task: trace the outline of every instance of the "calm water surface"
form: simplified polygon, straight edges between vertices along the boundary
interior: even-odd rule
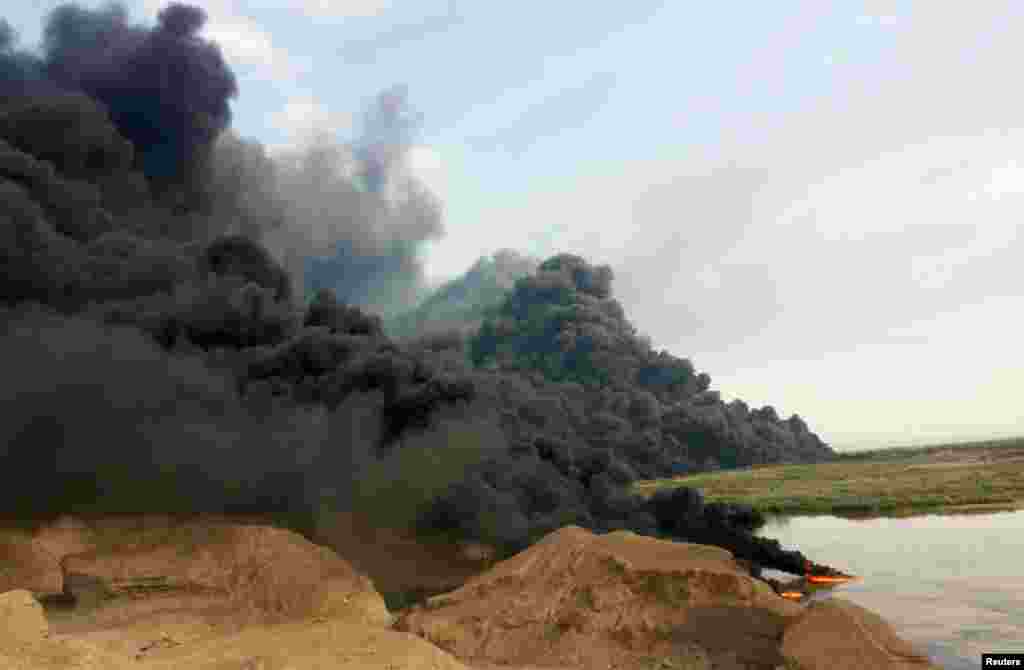
[[[939,515],[853,520],[827,516],[777,518],[771,520],[758,534],[779,540],[784,547],[797,548],[812,560],[861,576],[862,580],[831,589],[831,595],[839,595],[881,614],[903,637],[926,651],[939,666],[951,670],[977,670],[982,652],[1005,651],[1024,653],[1024,511],[977,514]]]

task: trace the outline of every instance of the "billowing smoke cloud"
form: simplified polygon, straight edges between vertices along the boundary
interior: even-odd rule
[[[529,277],[517,277],[534,262],[506,252],[475,268],[498,291],[512,290],[469,346],[471,357],[498,370],[472,370],[458,340],[439,339],[406,348],[386,338],[381,317],[344,302],[393,310],[419,286],[418,244],[440,233],[440,207],[432,195],[398,169],[408,145],[402,88],[381,96],[359,144],[369,155],[326,140],[275,161],[258,145],[226,132],[234,80],[215,47],[195,37],[203,12],[180,5],[168,6],[154,30],[129,26],[122,9],[84,10],[71,5],[56,9],[47,24],[45,58],[36,61],[15,50],[10,30],[3,30],[3,72],[16,74],[0,83],[0,367],[7,377],[0,393],[0,511],[22,519],[65,512],[224,512],[284,515],[310,529],[323,511],[349,504],[367,515],[387,511],[389,523],[448,531],[515,549],[568,522],[602,530],[624,527],[685,537],[703,528],[743,554],[783,569],[802,566],[801,557],[784,555],[740,531],[750,523],[678,497],[652,505],[629,493],[635,478],[668,475],[724,450],[755,463],[773,459],[788,445],[803,460],[822,460],[830,453],[796,416],[783,425],[773,411],[724,406],[687,362],[651,352],[611,297],[612,270],[567,253],[547,260]],[[310,263],[311,302],[304,308],[287,267],[310,253],[330,256]],[[202,175],[201,191],[188,181]]]
[[[348,146],[321,132],[308,146],[276,156],[280,193],[288,208],[286,229],[270,242],[294,273],[304,278],[303,294],[308,296],[320,289],[330,289],[344,302],[359,305],[385,316],[408,309],[420,299],[425,288],[419,254],[424,242],[442,236],[442,207],[438,199],[406,169],[406,159],[420,121],[409,109],[405,86],[395,86],[380,93],[364,115],[360,135]]]
[[[513,289],[516,281],[533,273],[541,261],[509,249],[503,249],[494,253],[492,257],[482,257],[463,275],[445,284],[423,301],[413,310],[399,314],[385,323],[389,334],[396,338],[421,337],[428,333],[439,336],[444,335],[444,339],[455,341],[477,332],[487,312],[499,306],[509,291]]]
[[[0,304],[0,356],[11,380],[0,398],[4,416],[18,414],[0,433],[5,468],[3,509],[28,515],[83,507],[93,500],[97,511],[163,509],[210,511],[234,509],[273,513],[315,509],[321,488],[343,488],[356,463],[371,459],[379,431],[402,431],[402,416],[379,430],[362,426],[380,418],[377,386],[401,387],[364,365],[337,377],[356,380],[335,391],[331,415],[297,405],[278,383],[240,396],[238,372],[253,358],[275,360],[292,351],[309,357],[307,329],[352,334],[362,361],[386,344],[374,317],[337,303],[334,294],[322,294],[305,316],[298,304],[302,256],[339,249],[337,276],[324,280],[351,303],[402,293],[418,283],[417,242],[440,233],[440,208],[430,194],[406,177],[402,197],[390,199],[357,187],[351,148],[325,142],[275,161],[259,145],[228,130],[235,79],[216,46],[195,36],[205,20],[201,9],[173,4],[163,10],[154,29],[132,25],[120,5],[93,11],[69,4],[56,8],[47,19],[41,57],[20,49],[10,24],[0,22]],[[399,400],[427,408],[447,397],[444,388]],[[27,495],[46,480],[50,487],[44,495]],[[401,153],[386,153],[389,171]],[[346,450],[325,448],[342,441]]]
[[[380,193],[386,186],[396,167],[407,154],[415,135],[423,119],[409,107],[407,86],[395,85],[379,93],[363,115],[361,134],[355,143],[355,154],[360,163],[359,175],[366,189],[372,193]]]
[[[159,13],[157,26],[151,29],[130,25],[124,7],[115,4],[95,11],[65,4],[52,12],[43,33],[44,71],[50,80],[63,88],[82,91],[105,105],[120,133],[136,147],[137,166],[148,176],[160,196],[172,190],[181,205],[194,208],[203,206],[202,173],[212,142],[231,122],[229,102],[238,92],[235,77],[225,63],[217,46],[197,36],[206,19],[203,9],[172,3]]]
[[[321,136],[310,145],[272,160],[260,145],[225,131],[232,121],[229,101],[238,94],[236,80],[216,45],[197,36],[207,19],[202,9],[172,2],[159,13],[155,28],[131,25],[124,7],[116,4],[94,10],[70,4],[57,7],[46,20],[41,58],[17,49],[14,32],[6,22],[0,25],[0,99],[14,103],[6,115],[20,115],[3,136],[14,149],[52,161],[65,177],[96,176],[97,167],[118,175],[103,177],[99,204],[113,214],[134,211],[134,229],[184,242],[230,232],[262,240],[289,270],[295,295],[311,294],[321,287],[334,290],[339,299],[384,314],[408,308],[421,296],[423,285],[419,254],[421,242],[441,236],[441,205],[431,193],[401,168],[421,120],[409,109],[407,88],[398,85],[381,92],[364,113],[360,136],[349,146]],[[65,129],[88,117],[94,119],[93,128],[109,140],[99,144],[88,127],[74,144],[66,142]],[[115,166],[107,155],[113,152],[119,156]],[[125,147],[112,146],[115,137]]]

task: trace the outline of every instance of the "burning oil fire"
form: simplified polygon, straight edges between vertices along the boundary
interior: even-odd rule
[[[777,594],[786,599],[797,601],[804,599],[808,594],[807,589],[816,585],[834,585],[858,579],[858,577],[850,575],[826,566],[815,564],[809,561],[805,565],[805,573],[803,577],[788,585],[789,588],[783,588],[782,585],[776,584]]]
[[[834,583],[841,583],[857,579],[857,577],[843,573],[835,569],[820,565],[807,561],[805,565],[805,580],[809,583],[827,584]]]

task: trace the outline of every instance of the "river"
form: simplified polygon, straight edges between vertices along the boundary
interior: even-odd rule
[[[846,519],[830,516],[773,517],[758,534],[779,540],[783,546],[799,549],[811,560],[863,577],[859,580],[830,590],[883,616],[903,638],[912,642],[946,670],[977,670],[982,652],[1024,652],[1024,510],[978,514],[928,515],[897,518]],[[776,577],[792,577],[777,573],[769,573]]]

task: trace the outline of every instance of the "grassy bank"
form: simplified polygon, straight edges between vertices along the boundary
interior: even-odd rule
[[[637,492],[648,494],[663,487],[688,486],[703,489],[707,501],[740,502],[770,514],[826,514],[847,515],[898,514],[978,507],[1000,509],[1024,507],[1024,438],[951,445],[879,450],[842,455],[833,462],[807,465],[762,466],[742,471],[723,471],[673,479],[638,482]]]
[[[1001,460],[1017,457],[1024,457],[1024,437],[991,440],[909,447],[887,448],[840,453],[837,458],[838,462],[885,461],[916,459],[926,459],[931,461],[966,460],[976,460],[980,458],[997,458]]]

